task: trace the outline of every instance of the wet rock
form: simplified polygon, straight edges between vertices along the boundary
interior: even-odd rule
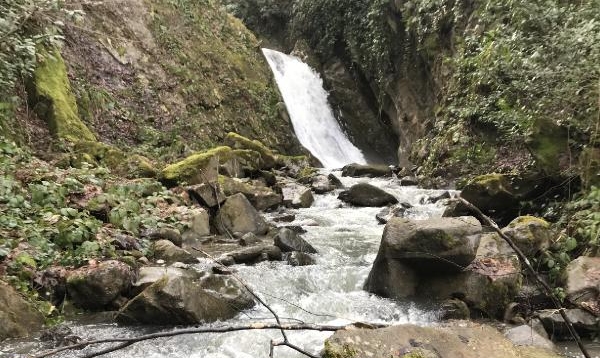
[[[279,247],[283,252],[288,252],[295,251],[307,253],[317,253],[317,250],[313,247],[301,237],[294,231],[287,228],[282,228],[274,238],[274,242],[275,246]]]
[[[219,211],[215,220],[218,231],[222,234],[229,232],[240,232],[244,233],[251,232],[257,235],[263,235],[268,231],[268,227],[265,221],[262,217],[243,194],[239,193],[229,197],[225,202]]]
[[[313,257],[306,253],[297,251],[293,251],[288,255],[287,260],[288,264],[292,266],[302,266],[313,265],[317,262],[316,261]]]
[[[239,244],[242,246],[249,246],[260,242],[261,241],[255,234],[251,233],[245,233],[239,240]]]
[[[395,205],[391,207],[387,207],[381,210],[376,216],[377,221],[381,224],[386,224],[391,218],[396,217],[403,217],[406,210],[402,205]]]
[[[581,256],[569,263],[565,271],[563,278],[565,292],[567,300],[572,303],[595,314],[596,316],[600,316],[600,258],[596,257],[587,257]]]
[[[128,265],[119,261],[113,260],[109,260],[93,265],[84,266],[72,272],[67,279],[67,292],[70,299],[75,306],[80,308],[94,310],[103,309],[121,295],[126,295],[132,284],[136,278],[136,272]],[[170,241],[162,240],[174,246]]]
[[[7,338],[26,337],[40,329],[43,323],[43,315],[38,311],[7,283],[0,281],[0,341]]]
[[[282,253],[279,247],[271,245],[258,245],[230,252],[218,259],[219,262],[226,266],[233,264],[254,264],[263,261],[282,261]],[[224,257],[229,257],[233,259],[233,263],[229,260]]]
[[[199,261],[190,252],[186,250],[176,246],[171,242],[167,240],[158,240],[153,244],[154,255],[155,259],[159,260],[163,260],[167,264],[176,262],[191,263],[196,263]]]
[[[51,327],[44,329],[40,336],[40,341],[44,342],[48,345],[54,348],[75,344],[81,341],[81,337],[77,336],[73,332],[68,326],[63,324]]]
[[[226,196],[223,191],[219,185],[205,183],[203,184],[189,186],[185,188],[187,191],[189,196],[195,200],[198,204],[204,207],[213,209],[216,208],[226,200]]]
[[[361,183],[354,185],[348,190],[344,191],[339,194],[338,199],[356,206],[373,207],[379,207],[398,203],[398,200],[392,195],[372,185],[365,183]]]
[[[303,234],[307,232],[308,231],[301,226],[299,225],[286,225],[282,227],[285,228],[286,228],[291,230],[299,234]],[[315,226],[313,225],[306,225],[309,226]]]
[[[458,319],[470,319],[470,311],[468,305],[464,302],[458,299],[450,299],[442,302],[440,308],[439,319],[443,320]]]
[[[68,272],[66,268],[58,266],[54,266],[48,268],[43,271],[37,271],[34,276],[33,281],[37,290],[41,297],[51,302],[53,305],[58,306],[62,303],[66,295],[66,279],[68,275]]]
[[[149,267],[141,271],[140,280],[144,280],[143,284],[138,281],[137,286],[145,286],[142,292],[129,301],[118,313],[116,317],[117,322],[128,324],[138,324],[161,325],[170,324],[177,325],[194,324],[232,318],[242,310],[252,307],[254,303],[252,296],[232,277],[228,275],[217,275],[206,272],[200,272],[175,268]]]
[[[529,216],[520,216],[509,223],[509,225],[502,229],[502,232],[512,240],[527,257],[533,257],[543,250],[547,249],[550,245],[551,240],[553,235],[548,222],[540,218]]]
[[[265,210],[275,208],[281,204],[282,204],[282,195],[274,192],[271,188],[266,187],[259,182],[244,181],[239,179],[225,177],[221,177],[221,185],[226,195],[231,196],[238,193],[242,193],[257,210]]]
[[[446,191],[441,194],[437,196],[430,197],[425,200],[424,199],[424,203],[437,203],[438,201],[451,198],[451,196],[450,192]]]
[[[541,348],[546,349],[552,351],[556,350],[554,343],[547,338],[541,335],[534,330],[531,326],[525,324],[510,329],[504,333],[504,336],[517,346],[529,346]]]
[[[206,236],[210,235],[210,217],[208,213],[203,209],[195,209],[195,214],[192,216],[187,228],[183,231],[182,238],[184,246],[192,246],[196,244]]]
[[[297,208],[307,208],[311,206],[314,201],[313,195],[310,189],[302,185],[291,182],[287,182],[281,189],[283,197],[283,204],[288,207]]]
[[[177,246],[182,246],[182,236],[179,230],[174,229],[170,228],[156,228],[158,229],[153,229],[146,233],[146,236],[151,240],[167,240],[171,242]]]
[[[400,179],[400,185],[403,186],[414,186],[418,185],[418,180],[416,177],[410,176],[405,176]]]
[[[273,221],[278,222],[291,222],[295,220],[295,215],[293,214],[284,214],[273,218]]]
[[[372,178],[377,177],[392,177],[392,170],[389,166],[383,165],[364,165],[353,163],[354,164],[349,164],[343,167],[342,172],[342,176],[357,177],[368,177]]]
[[[344,188],[344,186],[340,179],[335,176],[334,174],[330,173],[327,177],[330,183],[339,189]]]
[[[327,177],[323,175],[318,175],[314,177],[313,177],[311,181],[311,187],[314,192],[318,194],[323,194],[329,192],[330,192],[336,189],[335,185],[331,183]]]
[[[584,310],[580,309],[566,309],[565,313],[579,335],[583,338],[595,337],[600,331],[600,320],[599,318]],[[554,340],[567,340],[572,338],[564,321],[559,312],[555,309],[548,309],[546,310],[537,311],[536,314],[541,321],[550,337]]]
[[[482,357],[491,358],[559,358],[559,355],[549,350],[535,347],[522,347],[516,346],[507,339],[496,329],[490,326],[466,321],[452,321],[438,326],[428,327],[422,327],[408,324],[376,329],[364,329],[342,330],[338,331],[326,341],[323,357],[329,358],[336,357],[389,357],[393,356],[411,358],[436,358],[447,357],[478,358]]]

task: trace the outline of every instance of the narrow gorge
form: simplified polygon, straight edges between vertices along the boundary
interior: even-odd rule
[[[600,355],[595,339],[600,331],[599,231],[600,28],[597,21],[598,0],[559,4],[551,2],[358,0],[349,4],[335,0],[112,0],[94,1],[24,0],[0,4],[0,357],[233,357],[405,357],[521,357],[525,358],[588,357]]]

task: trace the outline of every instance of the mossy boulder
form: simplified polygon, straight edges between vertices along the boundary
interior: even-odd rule
[[[180,161],[173,164],[169,165],[162,170],[162,179],[166,184],[171,185],[186,183],[191,185],[205,183],[212,183],[217,182],[219,165],[222,160],[230,160],[232,153],[232,149],[227,146],[221,146],[205,151],[195,153]]]
[[[267,147],[264,144],[257,140],[252,140],[240,135],[236,133],[230,132],[225,138],[225,144],[235,149],[241,149],[250,150],[259,153],[261,157],[262,161],[262,169],[270,169],[275,167],[279,164],[281,164],[277,154]]]
[[[379,188],[367,183],[360,183],[354,185],[347,190],[343,191],[338,195],[338,199],[356,206],[369,207],[379,207],[398,203],[398,200],[392,195]]]
[[[34,105],[34,109],[39,116],[46,121],[52,134],[58,138],[73,142],[81,140],[95,141],[96,137],[84,123],[80,119],[75,98],[72,92],[64,61],[59,50],[53,49],[49,51],[41,50],[42,55],[36,67],[33,78],[28,87],[28,90],[31,101]]]
[[[39,312],[16,291],[11,286],[4,282],[0,281],[0,341],[8,338],[25,337],[38,330],[42,327],[43,315]]]
[[[75,167],[79,167],[85,162],[92,164],[103,165],[109,168],[113,173],[124,176],[128,178],[156,177],[158,172],[149,159],[143,156],[136,154],[127,153],[113,146],[104,143],[93,141],[80,141],[74,144],[75,155],[71,159],[70,164]]]
[[[587,187],[594,186],[600,186],[600,148],[587,147],[583,150],[580,156],[579,161],[580,171],[582,179],[583,184]]]
[[[502,231],[506,235],[513,241],[526,256],[533,257],[550,246],[552,235],[550,224],[543,219],[532,216],[520,216],[509,223]]]
[[[461,193],[461,197],[468,201],[480,209],[484,213],[501,222],[506,222],[515,217],[518,212],[518,206],[519,202],[513,191],[509,176],[494,173],[478,176],[474,178],[466,184]]]

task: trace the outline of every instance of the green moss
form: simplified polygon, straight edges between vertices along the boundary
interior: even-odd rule
[[[278,163],[278,159],[276,154],[262,143],[257,140],[251,140],[245,137],[233,132],[229,132],[225,139],[225,143],[233,148],[238,149],[245,149],[254,151],[260,154],[263,164],[264,168],[272,168]]]
[[[133,154],[129,154],[115,147],[104,143],[92,141],[78,141],[74,147],[76,154],[72,161],[72,165],[76,167],[80,166],[85,162],[92,164],[101,164],[107,167],[115,173],[129,178],[152,177],[156,177],[157,171],[149,160],[141,155]]]
[[[54,49],[51,53],[43,51],[43,60],[39,62],[36,68],[34,76],[34,97],[38,114],[46,121],[53,135],[60,139],[64,139],[73,142],[81,140],[95,141],[96,137],[79,118],[78,111],[75,98],[72,92],[67,73],[65,64],[59,51]]]
[[[348,344],[343,344],[340,348],[340,346],[336,344],[332,344],[329,340],[325,340],[325,347],[323,355],[323,358],[352,358],[357,357],[357,351]]]
[[[532,224],[537,225],[535,226],[540,226],[543,228],[549,228],[550,224],[545,220],[534,216],[526,215],[527,216],[522,216],[518,217],[509,223],[508,227],[514,228],[514,227],[527,225]]]
[[[199,152],[191,155],[181,161],[170,165],[163,169],[162,174],[162,178],[169,183],[181,183],[196,184],[208,181],[213,181],[217,179],[218,169],[218,165],[221,159],[219,158],[231,158],[232,150],[229,146],[222,146],[203,152]]]

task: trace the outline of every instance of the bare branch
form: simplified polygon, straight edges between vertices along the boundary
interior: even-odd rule
[[[580,337],[574,328],[572,323],[567,316],[564,308],[552,289],[548,284],[537,272],[531,264],[529,260],[510,238],[502,232],[498,226],[492,219],[487,216],[478,208],[463,198],[459,196],[458,199],[482,220],[494,229],[494,230],[502,239],[508,243],[515,252],[521,261],[543,289],[557,309],[564,321],[568,329],[570,334],[576,342],[584,357],[589,358],[591,357],[588,352]]]
[[[160,332],[134,337],[120,337],[85,341],[75,344],[50,350],[33,356],[30,358],[41,358],[48,357],[67,350],[80,349],[87,346],[108,343],[122,343],[117,346],[93,353],[80,356],[86,358],[94,357],[100,354],[105,354],[139,342],[153,339],[183,335],[207,333],[222,333],[252,330],[263,330],[276,329],[282,331],[308,330],[325,332],[329,331],[331,332],[355,327],[351,324],[338,326],[330,325],[302,324],[288,324],[264,323],[254,323],[245,325],[213,327],[200,327],[176,330],[167,332]]]

